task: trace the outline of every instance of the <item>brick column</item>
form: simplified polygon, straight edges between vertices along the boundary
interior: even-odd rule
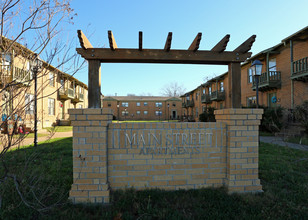
[[[70,193],[70,198],[73,203],[89,202],[94,203],[109,203],[109,187],[107,173],[107,127],[110,122],[111,124],[112,116],[112,109],[69,109],[70,118],[73,129],[73,182]]]
[[[258,175],[259,151],[259,127],[262,117],[263,109],[224,109],[222,110],[216,110],[214,114],[217,122],[222,122],[227,124],[227,177],[226,182],[229,192],[263,192]]]

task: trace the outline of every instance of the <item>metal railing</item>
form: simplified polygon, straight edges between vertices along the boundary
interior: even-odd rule
[[[188,107],[193,107],[194,105],[194,100],[186,100],[182,103],[182,107],[185,107],[183,108]]]
[[[274,83],[281,82],[281,72],[279,71],[268,71],[270,72],[265,72],[260,75],[262,76],[259,76],[259,84],[260,88],[262,86],[266,86],[270,84],[270,83]],[[253,87],[257,85],[255,85],[255,80],[253,80]]]
[[[32,79],[31,74],[32,73],[28,70],[25,70],[15,66],[14,69],[13,73],[13,77],[11,78],[17,82],[25,84],[30,84],[30,80]]]
[[[292,64],[293,66],[293,70],[292,75],[295,75],[300,74],[306,72],[308,73],[308,57],[304,57],[306,58],[303,58],[293,62]]]
[[[211,101],[211,96],[208,94],[202,94],[201,97],[201,102],[204,103],[210,103]]]
[[[211,94],[211,100],[213,100],[220,101],[225,100],[225,91],[213,91]]]

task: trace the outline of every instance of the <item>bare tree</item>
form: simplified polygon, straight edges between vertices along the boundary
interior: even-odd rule
[[[171,82],[163,86],[161,90],[162,90],[161,94],[164,96],[173,97],[178,97],[184,94],[186,89],[185,88],[182,83],[180,86],[177,82]]]
[[[42,82],[37,90],[37,94],[41,94],[40,99],[52,94],[45,94],[41,93],[50,81],[44,80],[49,73],[49,69],[56,70],[61,68],[64,73],[69,70],[72,77],[83,65],[84,61],[80,61],[75,51],[70,38],[65,43],[63,40],[63,26],[72,22],[75,15],[73,10],[70,6],[70,0],[0,0],[0,47],[1,55],[0,60],[1,68],[0,81],[1,79],[0,96],[2,103],[0,109],[2,113],[6,112],[6,117],[0,124],[1,128],[5,127],[11,120],[12,133],[8,132],[0,138],[1,149],[0,150],[0,189],[11,181],[14,185],[21,202],[27,206],[40,212],[47,210],[53,206],[47,206],[42,201],[44,200],[42,190],[38,195],[34,190],[36,183],[42,178],[34,175],[29,178],[24,178],[17,175],[14,170],[8,164],[5,156],[12,147],[20,144],[25,136],[14,135],[19,119],[26,119],[26,111],[32,111],[31,107],[33,100],[29,98],[27,102],[27,94],[33,81],[32,73],[29,69],[29,61],[33,60],[35,54],[40,55],[44,61],[42,71],[38,73],[38,78]],[[17,76],[12,78],[12,68],[16,68],[11,64],[18,61],[18,72],[14,71]],[[27,158],[27,162],[25,165],[25,171],[28,163],[32,162],[33,158]],[[6,193],[0,190],[0,210],[2,203],[2,197],[1,193]],[[30,200],[26,195],[30,193],[32,195]]]

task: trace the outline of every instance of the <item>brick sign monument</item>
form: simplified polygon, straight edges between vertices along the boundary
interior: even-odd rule
[[[258,175],[259,126],[263,111],[262,109],[240,109],[240,93],[237,93],[238,89],[232,87],[240,77],[240,63],[252,55],[248,52],[256,36],[253,36],[232,52],[224,52],[229,36],[224,37],[211,51],[197,51],[201,37],[200,32],[187,51],[178,50],[174,51],[170,50],[172,35],[169,33],[164,50],[142,50],[142,32],[139,33],[139,49],[117,49],[113,35],[109,31],[110,49],[100,48],[93,48],[80,30],[78,32],[82,48],[76,50],[89,61],[89,109],[70,109],[69,113],[73,128],[73,183],[70,193],[70,199],[75,203],[85,202],[100,203],[110,203],[110,189],[124,189],[128,187],[133,187],[137,189],[158,188],[170,190],[183,189],[195,189],[203,187],[217,187],[224,186],[228,188],[229,192],[262,192],[262,187]],[[107,108],[101,108],[99,96],[100,92],[100,62],[136,62],[159,63],[200,63],[229,64],[229,71],[231,75],[231,80],[228,88],[233,95],[231,99],[230,108],[215,111],[216,123],[112,123],[113,111]],[[157,53],[155,59],[152,53]]]

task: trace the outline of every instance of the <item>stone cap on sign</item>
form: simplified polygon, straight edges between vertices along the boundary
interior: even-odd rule
[[[110,115],[108,114],[113,114],[113,110],[109,108],[98,108],[96,109],[92,108],[89,108],[85,109],[68,109],[68,113],[71,115],[75,115],[90,114],[98,115],[105,114]]]
[[[254,108],[247,109],[237,108],[234,108],[230,109],[225,109],[215,110],[214,113],[216,115],[220,115],[227,114],[225,115],[234,114],[250,114],[261,115],[265,112],[264,111],[263,109],[252,109]]]

